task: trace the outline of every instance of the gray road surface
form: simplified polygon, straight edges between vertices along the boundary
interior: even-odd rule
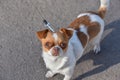
[[[45,74],[47,70],[41,57],[41,45],[35,34],[36,31],[40,30],[45,29],[45,28],[42,23],[42,19],[40,16],[39,11],[41,11],[42,15],[55,26],[54,28],[56,29],[60,27],[66,27],[69,23],[75,19],[78,14],[87,10],[97,10],[99,6],[99,0],[0,0],[0,80],[62,80],[63,76],[59,74],[53,77],[54,78],[47,79],[45,78]],[[102,42],[101,44],[102,50],[101,54],[97,55],[93,55],[92,51],[88,52],[82,56],[82,57],[78,62],[76,66],[75,71],[73,76],[73,80],[120,80],[120,0],[111,0],[110,7],[109,11],[107,12],[105,20],[106,24]]]

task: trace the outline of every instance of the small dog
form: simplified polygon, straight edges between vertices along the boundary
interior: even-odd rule
[[[55,32],[51,32],[51,31],[47,29],[45,30],[36,32],[37,35],[39,39],[42,43],[43,52],[42,55],[44,61],[46,65],[46,67],[50,70],[46,73],[46,77],[48,78],[51,77],[57,73],[59,73],[65,75],[65,76],[63,80],[70,80],[73,74],[75,65],[76,65],[76,61],[82,56],[83,52],[85,49],[88,43],[90,43],[94,46],[93,49],[96,54],[99,52],[100,52],[100,43],[101,37],[103,33],[104,29],[104,23],[103,19],[105,15],[106,11],[108,8],[110,0],[100,0],[101,4],[99,10],[96,12],[88,11],[90,12],[83,13],[78,16],[67,28],[62,28],[58,30],[60,31]]]

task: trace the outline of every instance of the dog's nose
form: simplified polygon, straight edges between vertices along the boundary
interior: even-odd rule
[[[59,47],[54,47],[52,53],[53,56],[58,56],[59,54]]]

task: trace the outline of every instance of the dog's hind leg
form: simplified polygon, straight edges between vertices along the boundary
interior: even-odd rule
[[[103,35],[98,35],[91,41],[93,42],[91,42],[93,46],[93,50],[95,54],[98,54],[101,50],[100,46],[101,36]]]

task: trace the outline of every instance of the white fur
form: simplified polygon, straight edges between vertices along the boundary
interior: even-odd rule
[[[101,2],[100,8],[101,7],[106,7],[108,10],[110,0],[100,0]]]
[[[56,42],[58,39],[58,37],[56,33],[53,33],[53,36]]]
[[[90,13],[82,13],[84,14],[80,14],[76,17],[78,18],[86,15],[90,15]]]
[[[69,42],[70,42],[70,43],[73,48],[72,50],[74,51],[74,55],[76,60],[78,60],[82,55],[83,51],[83,47],[81,43],[76,34],[76,30],[75,32],[74,30],[73,35]]]
[[[88,37],[87,29],[88,28],[84,26],[86,25],[80,25],[80,31],[87,35]]]

